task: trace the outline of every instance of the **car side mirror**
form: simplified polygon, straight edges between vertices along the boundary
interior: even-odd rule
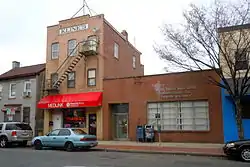
[[[50,134],[51,133],[47,133],[46,136],[49,136]]]

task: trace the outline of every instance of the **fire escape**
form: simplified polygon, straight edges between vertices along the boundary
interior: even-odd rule
[[[49,80],[48,78],[46,81],[45,92],[46,90],[47,94],[54,92],[58,93],[59,91],[60,86],[63,82],[68,76],[68,74],[72,72],[77,64],[83,59],[85,62],[86,64],[86,61],[89,56],[93,56],[98,54],[98,47],[99,41],[97,36],[89,36],[87,40],[84,40],[78,43],[72,51],[62,63],[58,68],[54,74],[56,74],[56,77],[53,78],[51,75]],[[75,52],[76,50],[76,55],[72,56],[69,56],[71,53]],[[86,65],[85,63],[85,67],[86,69]]]

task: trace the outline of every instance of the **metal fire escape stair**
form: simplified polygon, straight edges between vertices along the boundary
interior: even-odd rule
[[[75,47],[67,57],[64,61],[59,67],[55,73],[59,74],[57,80],[53,83],[52,84],[52,88],[58,90],[58,89],[63,81],[65,80],[70,72],[72,72],[75,67],[83,57],[85,62],[87,57],[87,56],[94,55],[98,54],[97,53],[98,42],[98,38],[95,36],[91,36],[93,37],[87,38],[89,39],[78,43]],[[76,50],[77,54],[74,56],[69,56]]]
[[[68,55],[64,62],[60,65],[56,72],[58,75],[58,76],[57,80],[53,83],[52,87],[58,89],[63,81],[65,80],[70,72],[72,72],[75,67],[83,57],[86,57],[80,52],[78,52],[79,49],[78,48],[80,45],[81,44],[85,43],[83,42],[79,42],[69,55]],[[77,53],[76,56],[69,56],[70,55],[76,50],[77,48]],[[67,67],[65,66],[68,65]]]

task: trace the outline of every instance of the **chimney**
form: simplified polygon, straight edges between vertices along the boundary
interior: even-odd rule
[[[20,66],[20,62],[16,61],[12,61],[12,69],[17,68],[21,67]]]
[[[127,41],[128,39],[128,34],[126,30],[123,30],[121,33],[124,37]]]

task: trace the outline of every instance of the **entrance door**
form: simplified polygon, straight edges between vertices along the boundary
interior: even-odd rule
[[[114,115],[115,131],[115,138],[121,140],[121,139],[125,139],[125,141],[128,137],[128,114],[126,113],[115,113]]]
[[[57,129],[62,128],[63,115],[61,111],[53,111],[52,113],[52,117],[53,125],[52,130],[53,130]]]
[[[96,114],[89,114],[89,120],[88,118],[89,126],[89,134],[92,135],[96,135],[97,126],[96,128],[97,125],[96,122],[97,121]]]

